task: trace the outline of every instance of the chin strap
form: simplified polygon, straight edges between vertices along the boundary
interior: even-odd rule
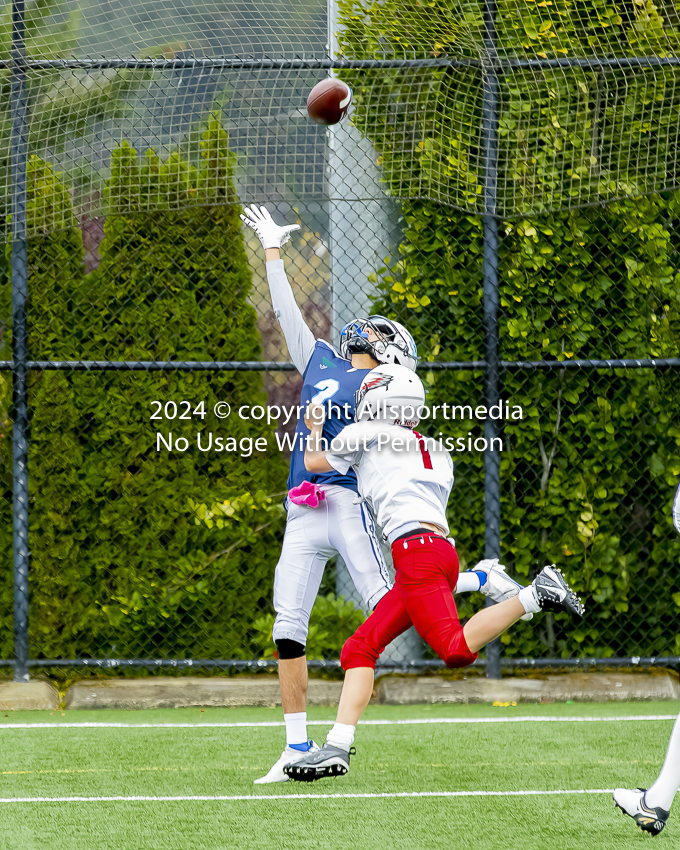
[[[372,343],[363,337],[355,336],[347,343],[347,349],[350,354],[358,353],[372,353],[373,351]]]

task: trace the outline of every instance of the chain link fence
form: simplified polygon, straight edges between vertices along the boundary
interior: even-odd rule
[[[276,219],[302,225],[284,250],[285,267],[304,317],[315,336],[336,343],[340,327],[353,316],[378,312],[401,320],[417,338],[430,410],[423,432],[450,441],[456,475],[448,513],[463,569],[484,557],[499,557],[523,584],[546,563],[557,563],[586,603],[588,616],[578,628],[553,614],[516,626],[482,659],[493,676],[505,666],[613,664],[620,658],[675,664],[680,658],[680,541],[671,524],[671,504],[680,474],[680,261],[675,26],[673,15],[648,23],[648,41],[625,39],[603,59],[587,46],[599,6],[586,4],[550,49],[547,4],[532,34],[512,35],[518,4],[442,4],[426,32],[415,11],[390,2],[371,17],[361,3],[307,4],[276,19],[264,1],[250,12],[207,5],[176,21],[156,3],[80,6],[84,22],[74,34],[73,5],[15,4],[2,63],[2,216],[8,248],[0,268],[0,404],[2,664],[24,681],[30,669],[273,668],[271,584],[286,522],[282,502],[301,383],[272,310],[261,246],[238,220],[242,203],[266,203]],[[312,666],[336,667],[342,643],[366,616],[342,562],[329,564],[313,614],[307,651]],[[353,121],[326,129],[310,123],[304,109],[306,92],[332,68],[355,89]],[[384,653],[381,669],[419,669],[440,664],[412,633]],[[485,602],[477,593],[456,598],[463,618]],[[326,46],[327,19],[345,35]]]

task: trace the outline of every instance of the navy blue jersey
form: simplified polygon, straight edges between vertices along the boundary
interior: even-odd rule
[[[291,459],[288,490],[307,480],[319,484],[336,484],[358,492],[356,476],[351,468],[345,475],[335,471],[323,473],[309,473],[304,464],[304,453],[309,430],[304,423],[304,412],[310,402],[325,406],[326,418],[323,429],[323,436],[329,443],[346,425],[354,422],[355,391],[359,388],[364,377],[371,370],[353,368],[350,361],[339,356],[330,344],[317,339],[314,350],[303,375],[303,386],[300,400],[301,412],[296,425],[295,442]]]

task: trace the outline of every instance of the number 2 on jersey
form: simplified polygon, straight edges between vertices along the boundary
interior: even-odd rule
[[[327,400],[333,397],[337,392],[340,386],[339,381],[330,378],[319,382],[314,385],[315,389],[320,390],[311,399],[311,404],[317,405],[321,405]]]

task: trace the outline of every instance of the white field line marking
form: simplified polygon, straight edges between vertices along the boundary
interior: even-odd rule
[[[95,796],[0,798],[0,804],[17,803],[118,802],[220,802],[243,801],[339,799],[431,798],[482,797],[558,796],[563,795],[596,795],[613,793],[613,789],[575,789],[546,791],[533,790],[515,791],[457,791],[361,793],[331,794],[228,795],[212,796],[204,795],[160,796]]]
[[[0,775],[4,776],[17,775],[42,775],[49,774],[53,775],[68,774],[101,773],[108,773],[116,771],[116,768],[105,769],[107,768],[90,768],[88,769],[49,769],[30,771],[32,770],[1,771]],[[146,772],[150,771],[169,772],[190,771],[193,769],[188,767],[161,767],[151,766],[149,767],[135,767],[130,769],[134,772]],[[656,760],[649,763],[657,764]],[[632,762],[622,762],[628,765]],[[608,765],[612,763],[607,762]]]
[[[538,716],[463,718],[430,718],[397,720],[379,719],[359,721],[361,726],[392,726],[415,725],[513,723],[574,722],[667,721],[676,720],[678,715],[647,715],[595,716]],[[284,723],[279,721],[263,722],[240,722],[154,723],[84,722],[71,723],[61,722],[43,723],[16,723],[0,724],[0,731],[27,729],[48,729],[99,728],[159,729],[246,728],[258,728],[285,727]],[[333,720],[328,720],[307,720],[307,726],[332,726]]]

